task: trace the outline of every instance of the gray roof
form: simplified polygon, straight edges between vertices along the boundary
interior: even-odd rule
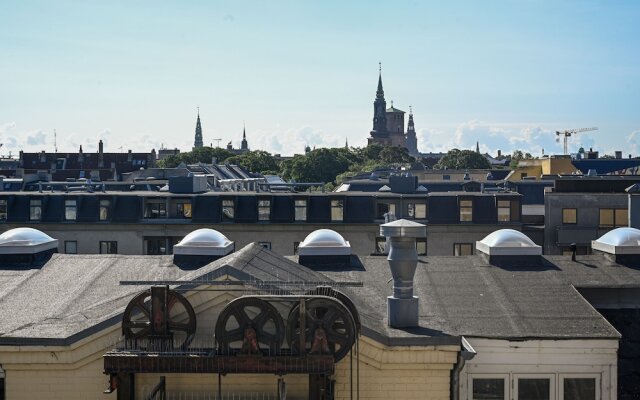
[[[198,268],[193,265],[173,264],[173,256],[70,255],[55,254],[42,268],[21,269],[4,266],[0,260],[0,344],[68,344],[107,327],[119,324],[122,312],[129,300],[145,286],[120,285],[121,280],[181,280],[195,282],[181,286],[187,288],[199,285],[198,280],[230,275],[238,279],[280,281],[362,281],[363,287],[339,288],[353,300],[359,312],[364,334],[388,345],[427,345],[459,343],[459,336],[513,339],[544,338],[553,339],[618,338],[619,334],[573,287],[640,287],[640,270],[612,263],[600,255],[579,257],[579,262],[572,262],[569,257],[542,257],[543,263],[538,265],[503,266],[489,264],[483,256],[457,257],[420,257],[416,274],[415,293],[420,299],[420,328],[394,329],[386,325],[386,298],[392,291],[390,271],[385,257],[366,256],[342,269],[312,270],[254,244],[250,244],[237,252]]]

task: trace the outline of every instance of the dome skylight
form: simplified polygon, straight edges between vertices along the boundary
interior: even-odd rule
[[[350,243],[343,238],[339,233],[329,229],[321,229],[311,232],[298,247],[299,255],[303,256],[310,255],[351,255],[351,248]]]
[[[534,243],[531,239],[521,232],[511,229],[502,229],[493,232],[480,241],[476,241],[476,249],[481,252],[491,256],[496,255],[507,255],[511,256],[532,255],[542,255],[542,248]]]
[[[179,255],[212,255],[216,256],[227,255],[233,251],[234,242],[230,241],[225,235],[213,229],[203,228],[194,231],[185,236],[179,243],[174,246],[174,254]]]
[[[620,227],[612,230],[597,239],[592,241],[592,248],[610,254],[640,254],[640,230],[629,227]]]
[[[52,238],[46,234],[36,229],[23,227],[9,230],[0,235],[0,254],[33,254],[52,249],[57,249],[58,245],[58,240]]]

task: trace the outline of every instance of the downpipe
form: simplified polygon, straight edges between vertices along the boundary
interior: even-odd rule
[[[457,361],[451,373],[450,392],[450,400],[460,400],[460,375],[465,365],[466,361],[472,360],[477,353],[470,344],[464,337],[461,337],[461,349],[458,354]]]

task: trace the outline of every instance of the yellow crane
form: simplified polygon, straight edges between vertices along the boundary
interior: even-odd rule
[[[573,129],[561,131],[557,131],[555,132],[558,137],[557,137],[556,141],[559,141],[559,136],[564,136],[563,141],[564,139],[564,155],[568,155],[568,138],[572,136],[572,135],[580,132],[593,131],[598,130],[598,128],[596,127],[593,127],[589,128],[583,128]]]

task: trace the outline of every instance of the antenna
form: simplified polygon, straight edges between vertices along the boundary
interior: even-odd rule
[[[57,153],[58,153],[57,142],[57,133],[55,129],[54,130],[54,152]]]

